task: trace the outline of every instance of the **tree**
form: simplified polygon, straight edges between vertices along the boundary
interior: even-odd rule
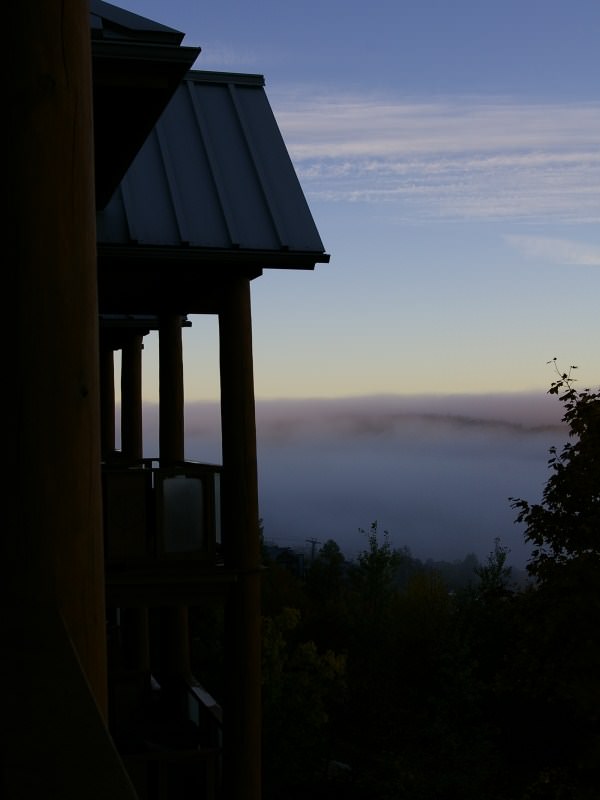
[[[304,620],[309,636],[320,646],[325,643],[334,650],[346,649],[351,627],[348,609],[348,597],[347,574],[349,566],[338,544],[334,540],[328,539],[318,552],[316,558],[312,560],[306,574],[307,610]]]
[[[573,366],[566,372],[559,371],[554,358],[553,364],[559,378],[551,384],[549,394],[556,395],[564,407],[563,420],[569,427],[569,440],[560,453],[554,447],[550,451],[549,467],[553,471],[543,491],[541,504],[531,504],[521,499],[512,499],[513,507],[519,510],[517,521],[526,523],[525,539],[534,545],[527,569],[537,583],[519,599],[519,635],[513,651],[518,654],[506,679],[511,691],[505,694],[509,706],[510,695],[516,699],[520,718],[527,721],[513,741],[519,750],[527,748],[529,780],[527,797],[571,797],[583,800],[597,796],[600,774],[597,755],[600,750],[598,675],[600,671],[600,588],[598,582],[600,571],[600,392],[589,389],[579,391],[574,387]]]
[[[345,575],[347,567],[346,559],[338,544],[334,540],[328,539],[317,553],[317,557],[312,561],[307,571],[307,581],[311,587],[312,592],[321,599],[325,599],[322,595],[328,596],[333,593],[338,594],[340,590],[340,585]]]
[[[547,481],[540,504],[530,504],[527,500],[511,498],[512,506],[519,510],[517,522],[526,523],[525,540],[535,545],[527,569],[541,583],[556,578],[560,575],[576,578],[583,573],[590,575],[600,569],[600,391],[585,390],[579,391],[574,387],[573,366],[561,373],[553,359],[558,378],[552,383],[548,393],[557,396],[564,407],[563,421],[568,424],[570,441],[565,444],[559,455],[555,447],[550,449],[549,465],[553,473]]]
[[[346,662],[345,657],[330,650],[320,651],[314,641],[298,641],[296,634],[301,621],[301,612],[294,608],[285,608],[275,617],[262,617],[262,684],[264,752],[264,798],[296,798],[313,796],[315,787],[321,782],[329,756],[330,734],[330,707],[340,702],[344,695]]]
[[[364,609],[364,613],[369,616],[369,625],[388,607],[390,596],[394,590],[399,567],[402,563],[404,554],[392,548],[389,531],[383,531],[383,541],[380,542],[377,520],[371,523],[369,531],[358,529],[361,533],[367,537],[368,548],[359,553],[356,564],[352,572],[355,587],[359,592]]]
[[[474,572],[478,576],[480,581],[477,594],[487,596],[506,596],[510,594],[509,583],[512,571],[511,567],[506,565],[507,556],[510,551],[507,547],[501,545],[499,536],[494,539],[494,549],[488,556],[487,560],[483,565],[475,567]]]

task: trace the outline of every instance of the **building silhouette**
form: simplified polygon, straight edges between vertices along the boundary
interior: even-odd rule
[[[262,76],[192,71],[200,49],[182,46],[183,33],[102,2],[64,6],[54,1],[40,5],[16,4],[9,12],[8,127],[7,228],[7,297],[16,298],[15,330],[7,352],[8,518],[2,538],[2,798],[218,798],[255,800],[260,797],[260,545],[257,492],[250,283],[270,269],[311,269],[328,259],[268,102]],[[201,313],[216,316],[219,328],[222,464],[198,464],[185,459],[182,330]],[[224,610],[223,696],[218,704],[197,680],[190,661],[189,610],[216,603]],[[151,331],[159,335],[159,453],[146,453],[142,423],[143,340]],[[120,356],[120,405],[115,400],[115,357]],[[115,442],[118,410],[122,441]]]

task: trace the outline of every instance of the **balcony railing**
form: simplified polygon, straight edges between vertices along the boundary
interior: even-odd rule
[[[197,559],[208,564],[217,562],[221,539],[220,522],[220,466],[185,461],[162,467],[158,459],[145,459],[131,464],[103,464],[103,502],[105,554],[108,563],[128,562],[152,563],[185,559]]]

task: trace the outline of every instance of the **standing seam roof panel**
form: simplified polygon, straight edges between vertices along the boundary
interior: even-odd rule
[[[133,240],[146,245],[271,251],[324,252],[324,248],[264,90],[262,77],[218,73],[190,72],[183,82],[141,150],[105,211],[98,213],[98,243],[132,244],[124,235],[128,226]]]
[[[247,91],[249,91],[248,87],[237,87],[233,84],[228,84],[229,94],[238,119],[239,124],[243,134],[250,161],[254,168],[257,184],[261,190],[261,195],[264,202],[265,220],[269,216],[280,245],[285,248],[287,247],[284,225],[276,205],[270,201],[271,195],[269,178],[265,168],[258,155],[256,130],[253,121],[252,114],[247,112],[254,110],[254,104],[249,105],[243,101]],[[256,88],[249,90],[256,92]],[[262,97],[264,93],[260,89]]]
[[[208,125],[202,104],[194,101],[193,84],[189,81],[185,82],[186,98],[190,105],[196,122],[198,137],[201,142],[211,180],[205,187],[207,193],[201,206],[201,213],[207,217],[203,218],[205,235],[201,241],[209,241],[210,230],[215,231],[214,224],[219,212],[221,224],[216,229],[223,231],[219,241],[223,240],[222,236],[228,237],[232,247],[238,247],[240,239],[235,224],[233,208],[227,196],[225,182],[221,173],[220,167],[208,129]],[[213,201],[208,194],[209,190],[213,192]],[[213,227],[211,221],[208,217],[212,217]],[[200,147],[197,154],[200,155]],[[189,148],[192,153],[193,148]]]
[[[243,248],[256,249],[267,241],[270,249],[280,249],[280,244],[268,207],[252,156],[228,84],[208,84],[193,88],[194,104],[201,104],[207,124],[207,131],[213,146],[215,157],[219,165],[225,195],[228,199],[228,207],[233,211],[234,227],[239,237],[239,246]],[[262,92],[261,88],[244,86],[241,91]]]
[[[154,244],[157,231],[170,244],[181,243],[176,221],[173,203],[167,178],[166,166],[162,155],[156,129],[154,129],[123,180],[120,187],[125,211],[133,240],[141,244]]]

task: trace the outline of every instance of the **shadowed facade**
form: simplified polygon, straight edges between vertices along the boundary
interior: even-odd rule
[[[181,47],[183,34],[105,3],[92,2],[91,15],[50,3],[42,11],[10,11],[19,34],[10,73],[12,160],[7,188],[12,199],[9,220],[19,310],[14,433],[9,437],[17,497],[3,542],[3,563],[7,573],[3,641],[9,642],[5,682],[14,688],[4,719],[6,796],[186,798],[260,798],[260,571],[252,353],[250,283],[269,268],[311,268],[328,260],[266,98],[261,77],[189,71],[200,49]],[[182,332],[191,314],[214,314],[219,322],[222,464],[194,464],[185,458]],[[224,608],[224,687],[221,709],[192,675],[189,651],[189,608],[217,602]],[[142,435],[142,356],[144,335],[159,332],[160,453],[146,454]],[[114,351],[121,350],[121,444],[116,448]],[[42,759],[45,770],[27,769]]]

